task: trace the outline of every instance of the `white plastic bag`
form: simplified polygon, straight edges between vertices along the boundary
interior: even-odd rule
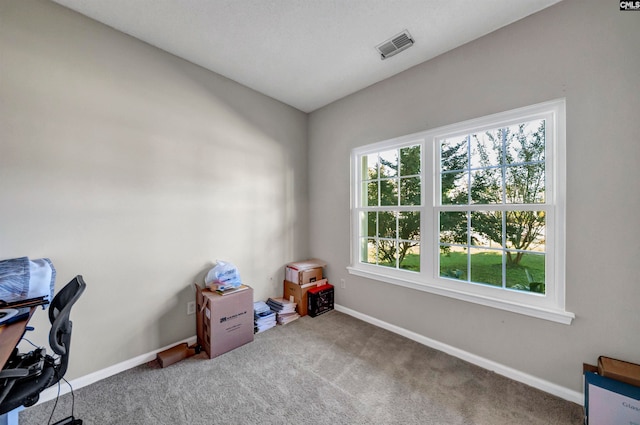
[[[235,288],[241,286],[241,281],[239,273],[237,269],[233,264],[219,260],[217,260],[216,265],[210,270],[205,278],[205,284],[209,287],[216,285],[217,289],[222,289]]]

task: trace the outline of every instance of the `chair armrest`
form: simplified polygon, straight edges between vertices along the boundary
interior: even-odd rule
[[[23,368],[14,368],[12,369],[7,369],[0,371],[0,379],[9,378],[17,378],[24,377],[28,376],[30,372],[29,369]]]

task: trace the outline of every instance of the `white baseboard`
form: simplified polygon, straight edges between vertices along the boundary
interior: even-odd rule
[[[583,405],[584,401],[584,397],[583,393],[569,389],[509,367],[454,347],[402,328],[337,304],[333,307],[338,311],[354,317],[379,327],[400,335],[427,346],[443,352],[504,376],[577,404]]]
[[[195,344],[197,340],[196,335],[186,339],[139,356],[103,369],[73,380],[70,383],[74,391],[119,373],[154,360],[158,353],[179,344],[186,343],[189,345]],[[58,385],[54,385],[41,393],[38,404],[54,399],[58,396]],[[61,381],[59,396],[70,392],[70,387]]]
[[[410,331],[337,304],[333,307],[338,311],[354,317],[422,344],[499,374],[582,406],[585,399],[583,393],[569,389],[509,367]],[[155,359],[158,353],[176,345],[185,342],[190,345],[196,343],[196,336],[175,343],[151,352],[117,364],[71,381],[71,386],[76,390],[129,369],[143,364]],[[54,399],[58,394],[58,386],[56,385],[42,392],[38,404]],[[69,387],[62,382],[60,389],[60,395],[70,392]]]

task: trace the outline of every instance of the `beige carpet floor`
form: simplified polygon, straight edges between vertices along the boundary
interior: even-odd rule
[[[334,311],[316,318],[304,317],[291,323],[257,334],[251,343],[211,360],[200,354],[163,369],[154,362],[134,368],[75,391],[75,416],[83,419],[85,424],[107,425],[134,424],[257,424],[325,424],[329,425],[358,424],[547,425],[582,424],[582,410],[580,406],[511,380],[347,315]],[[54,400],[20,412],[20,425],[46,425],[52,412]],[[60,397],[53,422],[71,413],[71,394]]]

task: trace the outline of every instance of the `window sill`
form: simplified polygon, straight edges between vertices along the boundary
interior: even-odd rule
[[[501,299],[459,291],[430,284],[402,278],[385,275],[353,267],[346,267],[350,274],[387,283],[461,300],[520,314],[563,324],[570,325],[575,316],[573,313],[557,309],[553,309],[519,303]]]

